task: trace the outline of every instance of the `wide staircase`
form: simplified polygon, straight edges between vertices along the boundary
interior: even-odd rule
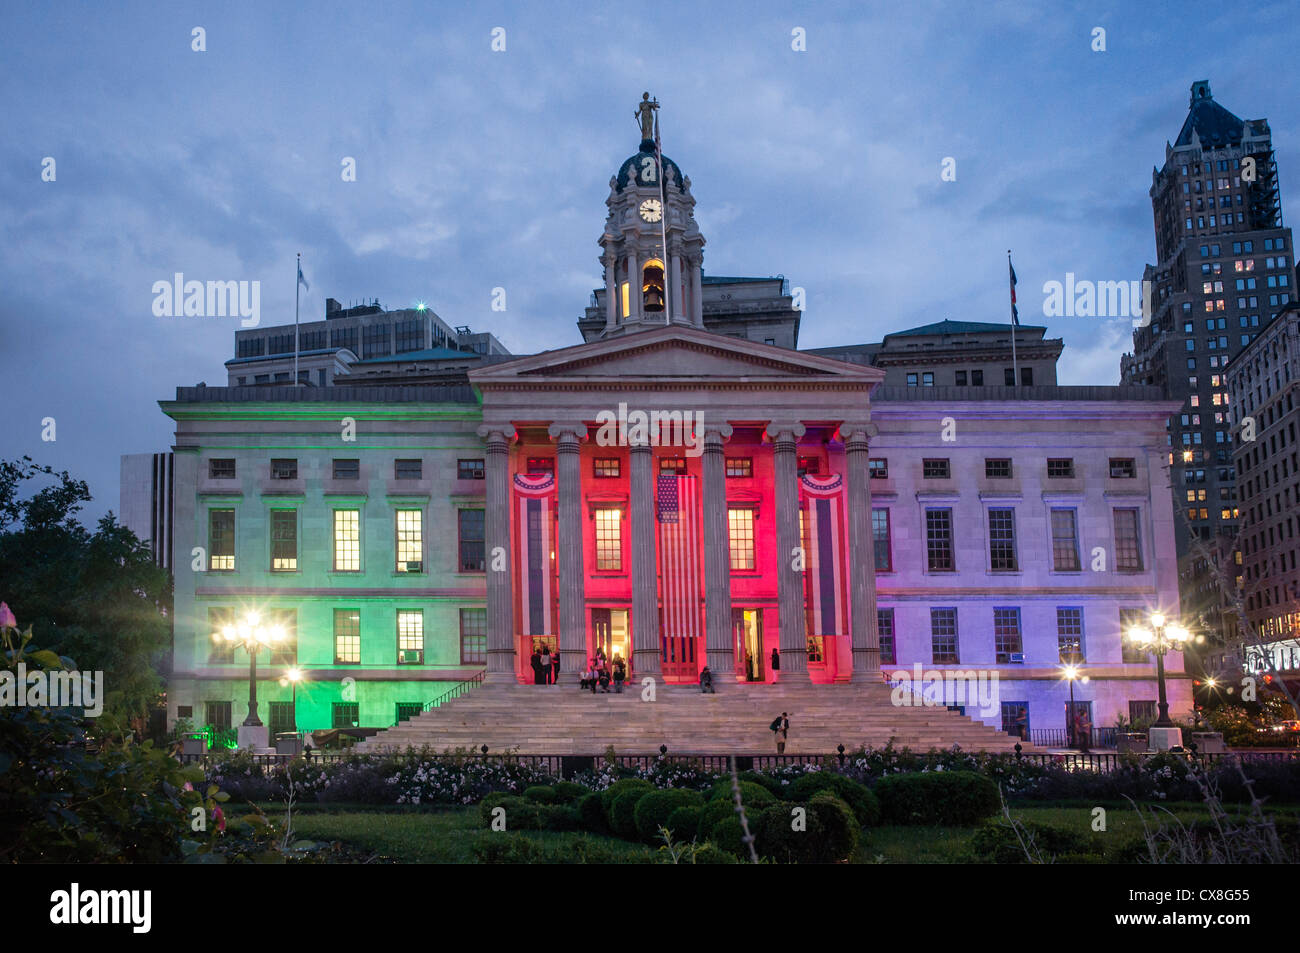
[[[696,686],[659,684],[655,701],[642,701],[640,685],[629,685],[625,693],[593,694],[572,684],[553,686],[486,683],[358,744],[357,751],[428,746],[437,751],[488,747],[491,752],[515,751],[527,754],[596,755],[612,745],[619,754],[651,754],[665,744],[672,754],[768,754],[776,752],[770,722],[784,711],[789,714],[790,728],[786,754],[832,754],[841,743],[849,753],[865,746],[880,748],[888,743],[921,751],[958,745],[968,751],[1013,752],[1016,738],[953,711],[938,707],[898,707],[891,703],[891,689],[884,681],[828,685],[764,684],[725,684],[714,694],[702,694]],[[1024,752],[1038,750],[1023,742]]]

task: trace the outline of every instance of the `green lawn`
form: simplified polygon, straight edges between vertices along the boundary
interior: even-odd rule
[[[401,812],[352,809],[330,814],[313,804],[312,810],[294,815],[293,826],[296,837],[313,840],[338,841],[378,861],[409,863],[475,863],[474,848],[481,839],[502,837],[481,827],[477,806]],[[903,826],[884,826],[865,832],[855,863],[909,863],[934,864],[970,862],[970,842],[976,828]],[[1106,854],[1141,834],[1141,822],[1130,804],[1111,804],[1106,807],[1106,832],[1093,831],[1092,806],[1051,806],[1013,807],[1012,815],[1019,820],[1075,830],[1099,843]],[[627,858],[652,852],[648,848],[600,835],[528,831],[519,835],[551,847],[583,839],[601,844]],[[1184,822],[1207,816],[1201,804],[1161,804]],[[1270,813],[1295,815],[1300,807],[1290,806]]]

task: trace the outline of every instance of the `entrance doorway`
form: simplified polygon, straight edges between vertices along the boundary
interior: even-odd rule
[[[593,655],[597,647],[603,649],[606,658],[612,661],[616,655],[626,662],[630,659],[631,647],[629,637],[629,614],[626,609],[592,608]]]
[[[763,648],[761,610],[733,608],[732,613],[733,630],[735,641],[735,655],[738,674],[746,682],[765,682],[765,662]]]

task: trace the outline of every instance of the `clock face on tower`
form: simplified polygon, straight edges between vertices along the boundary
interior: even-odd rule
[[[649,223],[655,223],[661,220],[663,211],[661,202],[657,199],[651,198],[642,202],[639,208],[639,213],[643,220]]]

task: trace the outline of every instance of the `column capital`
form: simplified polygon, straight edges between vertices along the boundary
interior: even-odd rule
[[[566,433],[575,442],[579,443],[586,440],[588,435],[588,430],[585,424],[574,422],[553,422],[548,428],[548,436],[557,443],[564,443]]]
[[[729,424],[723,423],[716,424],[703,424],[702,433],[706,451],[711,447],[721,447],[732,435],[733,429]]]
[[[802,422],[784,420],[782,421],[770,421],[765,430],[766,436],[774,441],[782,439],[783,433],[788,435],[785,439],[796,440],[803,436],[807,429]]]
[[[517,433],[513,426],[506,424],[484,424],[476,429],[476,435],[490,443],[499,442],[510,443],[516,439]]]
[[[838,436],[847,445],[858,442],[867,443],[878,435],[879,429],[877,425],[869,421],[854,420],[841,422],[838,428]]]

